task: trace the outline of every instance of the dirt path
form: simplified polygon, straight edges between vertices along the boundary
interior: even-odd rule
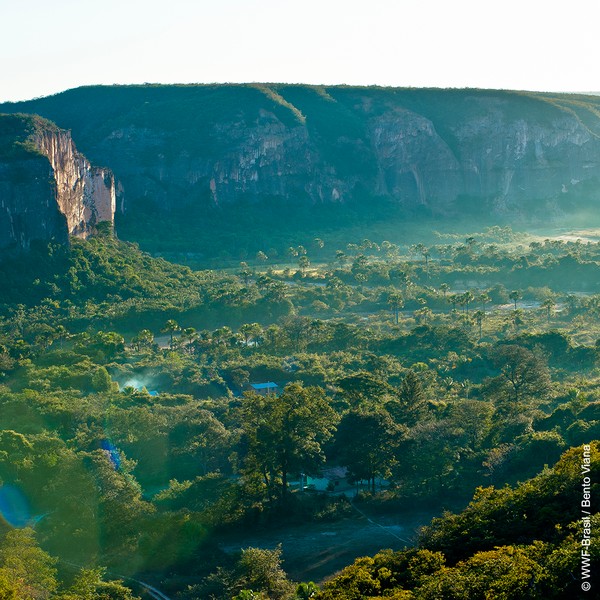
[[[414,544],[417,528],[430,522],[432,514],[417,513],[371,518],[357,513],[356,518],[347,519],[332,523],[314,523],[251,534],[247,536],[230,536],[220,544],[222,549],[230,554],[243,548],[254,547],[274,549],[278,544],[282,544],[283,567],[292,580],[320,582],[351,563],[360,556],[373,555],[383,548],[398,550]]]

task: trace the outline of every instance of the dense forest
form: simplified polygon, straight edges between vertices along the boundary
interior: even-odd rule
[[[37,245],[29,254],[0,262],[0,598],[118,599],[147,597],[149,585],[178,600],[422,598],[574,598],[581,588],[580,553],[583,528],[600,526],[593,500],[589,522],[581,520],[582,464],[586,455],[591,498],[598,494],[600,419],[600,245],[594,232],[548,237],[497,227],[464,234],[438,233],[420,242],[332,238],[295,239],[283,246],[223,259],[224,268],[208,270],[190,258],[185,266],[140,251],[137,245],[119,241],[107,226],[88,241],[73,239],[70,245]],[[343,533],[372,524],[381,531],[370,545],[344,546]],[[334,535],[346,554],[322,553],[316,536]],[[292,529],[307,531],[304,546],[284,541]]]

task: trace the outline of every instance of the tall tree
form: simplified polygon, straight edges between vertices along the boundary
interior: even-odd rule
[[[253,393],[247,393],[242,401],[241,414],[241,422],[247,445],[247,453],[244,459],[244,473],[249,477],[258,476],[262,477],[270,497],[277,495],[284,501],[288,490],[288,479],[290,474],[315,473],[324,460],[322,444],[330,438],[335,428],[336,416],[327,399],[323,390],[318,387],[305,387],[300,383],[292,383],[287,385],[280,396],[272,395],[263,396]]]
[[[166,333],[170,335],[170,343],[173,344],[173,339],[174,333],[180,330],[181,328],[175,320],[169,319],[165,324],[165,325],[161,331],[162,333]]]
[[[346,376],[337,381],[337,386],[340,390],[343,396],[344,401],[352,408],[357,408],[361,406],[374,406],[381,403],[385,395],[392,391],[384,377],[365,371],[361,371]]]
[[[402,381],[398,390],[397,398],[389,402],[386,406],[397,422],[410,426],[414,426],[425,413],[427,405],[424,391],[420,380],[417,374],[413,370],[409,370]]]
[[[396,291],[393,291],[388,294],[388,298],[387,302],[394,315],[396,324],[400,323],[399,322],[399,311],[403,308],[404,304],[404,300],[402,294]]]
[[[375,491],[375,478],[389,476],[392,467],[396,462],[395,451],[402,430],[384,409],[367,411],[353,410],[345,414],[338,427],[335,440],[334,449],[338,462],[347,467],[350,479],[355,481],[367,480],[371,490]]]
[[[253,322],[255,323],[248,323],[241,325],[239,329],[239,333],[243,336],[244,346],[248,347],[251,341],[254,341],[255,345],[258,345],[258,339],[261,335],[263,331],[262,327],[259,323]]]
[[[198,336],[195,328],[191,327],[186,327],[181,332],[181,341],[183,346],[190,354],[193,353],[193,343]]]
[[[154,337],[151,331],[147,329],[142,329],[144,330],[139,331],[137,335],[132,338],[131,343],[134,348],[139,351],[145,348],[151,348],[154,342]]]
[[[496,349],[493,358],[496,365],[501,371],[500,379],[505,383],[506,392],[515,403],[534,397],[542,398],[548,393],[551,381],[548,367],[539,355],[523,347],[516,345],[502,345]]]
[[[548,297],[541,303],[541,307],[546,310],[547,316],[547,321],[550,322],[551,313],[556,305],[556,301],[552,297]]]
[[[241,556],[236,566],[237,582],[247,588],[267,593],[268,598],[275,600],[282,600],[291,596],[293,592],[293,586],[288,580],[285,572],[281,566],[281,544],[276,549],[272,550],[256,548],[247,548],[242,550]]]
[[[482,336],[482,325],[485,318],[485,312],[482,310],[476,310],[473,314],[473,318],[477,324],[479,329],[479,340],[481,340]]]
[[[517,302],[522,298],[522,294],[520,290],[514,290],[509,293],[509,299],[513,301],[514,305],[514,309],[516,312],[517,308]]]
[[[477,299],[481,306],[481,310],[485,312],[485,306],[491,302],[491,297],[485,292],[481,292],[483,293],[478,294]]]
[[[474,300],[475,296],[471,290],[465,292],[465,293],[461,295],[461,303],[465,305],[465,309],[468,317],[469,311],[469,307],[470,303]]]
[[[305,255],[301,255],[298,261],[299,267],[302,274],[304,274],[310,265],[310,259],[304,254]]]

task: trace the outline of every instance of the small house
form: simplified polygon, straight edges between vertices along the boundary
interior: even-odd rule
[[[331,467],[323,470],[319,477],[306,476],[304,489],[324,492],[345,493],[353,490],[354,486],[347,481],[347,467]]]
[[[344,466],[337,466],[323,469],[318,477],[305,476],[301,477],[300,485],[301,489],[332,493],[338,495],[354,495],[360,490],[364,490],[369,491],[369,484],[365,481],[351,482],[348,478],[348,469]],[[377,489],[381,489],[388,486],[389,482],[379,477],[375,477],[375,484]]]
[[[272,382],[267,382],[263,383],[250,383],[250,390],[264,396],[273,394],[276,395],[279,393],[279,387],[276,383]]]

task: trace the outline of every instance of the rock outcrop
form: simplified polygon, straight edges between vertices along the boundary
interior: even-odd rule
[[[47,98],[0,106],[0,110],[38,113],[73,131],[78,144],[92,161],[110,166],[116,176],[119,211],[126,215],[129,236],[148,228],[149,214],[171,223],[176,213],[186,229],[197,227],[201,235],[204,216],[216,207],[282,207],[287,211],[319,205],[358,205],[368,209],[383,201],[409,214],[459,215],[476,211],[493,218],[546,220],[562,216],[582,206],[593,211],[600,207],[600,97],[482,90],[436,90],[269,85],[125,86],[79,88]],[[84,231],[89,219],[71,208],[73,229]],[[67,156],[42,140],[40,145],[48,156]],[[69,144],[55,137],[53,144]]]
[[[95,231],[97,224],[104,221],[113,222],[116,199],[114,177],[109,170],[91,166],[88,160],[77,151],[69,133],[42,119],[21,115],[0,115],[0,251],[12,253],[28,249],[34,240],[47,241],[54,240],[60,243],[67,243],[69,236],[86,237]]]

